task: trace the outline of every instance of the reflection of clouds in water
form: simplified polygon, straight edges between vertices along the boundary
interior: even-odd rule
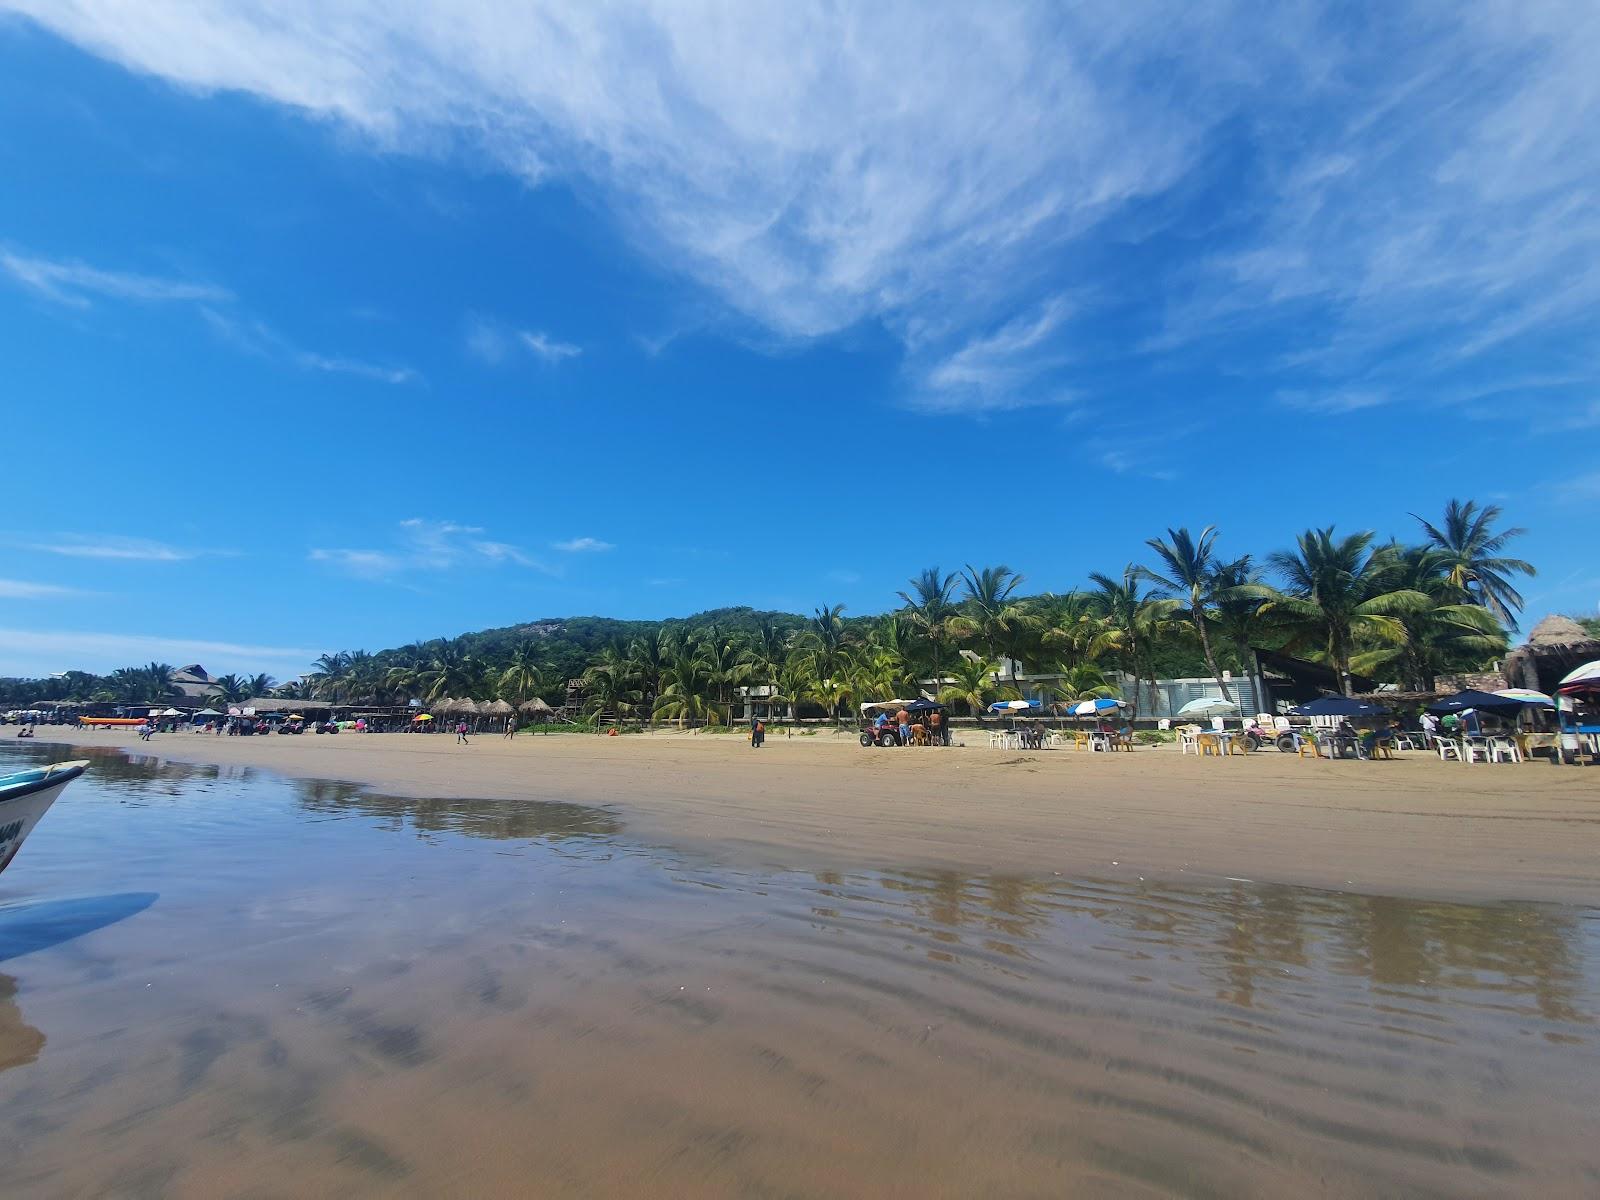
[[[42,1032],[25,1021],[21,1008],[15,999],[18,988],[16,980],[6,975],[0,975],[0,1072],[35,1062],[47,1039]]]

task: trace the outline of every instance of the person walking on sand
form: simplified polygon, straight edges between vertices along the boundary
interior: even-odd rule
[[[517,721],[515,715],[508,715],[506,718],[506,724],[504,736],[507,740],[514,738]]]
[[[764,745],[765,729],[765,724],[760,718],[756,718],[753,722],[751,733],[751,744],[753,748],[759,748]]]
[[[464,745],[468,745],[468,726],[464,721],[458,722],[456,729],[458,744]]]

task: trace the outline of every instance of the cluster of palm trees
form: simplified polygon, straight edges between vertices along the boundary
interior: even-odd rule
[[[1231,700],[1230,673],[1253,675],[1256,649],[1273,649],[1326,664],[1348,692],[1353,676],[1371,677],[1426,692],[1440,674],[1485,668],[1503,653],[1522,600],[1511,580],[1534,569],[1505,551],[1521,529],[1498,529],[1500,508],[1452,500],[1439,523],[1417,518],[1420,536],[1414,543],[1381,542],[1370,532],[1339,534],[1331,527],[1303,532],[1292,547],[1257,559],[1221,553],[1217,529],[1174,528],[1147,542],[1149,557],[1114,574],[1091,573],[1083,589],[1024,596],[1022,576],[1003,564],[948,572],[930,566],[908,582],[896,611],[870,618],[846,617],[843,605],[819,605],[805,620],[777,613],[741,629],[710,621],[669,623],[599,645],[578,668],[582,708],[590,717],[697,725],[728,721],[746,693],[796,713],[804,708],[840,719],[856,702],[936,691],[940,699],[979,714],[996,700],[1018,697],[1022,673],[1048,677],[1028,685],[1064,702],[1115,694],[1118,673],[1136,710],[1159,676],[1208,674]],[[359,651],[323,655],[310,675],[276,690],[278,695],[350,703],[437,702],[447,697],[564,703],[572,668],[557,669],[542,634],[501,646],[472,636],[417,643],[376,654]],[[160,699],[163,663],[114,673],[101,682],[120,699]],[[263,680],[226,676],[216,682],[219,700],[264,694]]]
[[[117,704],[155,704],[180,698],[184,694],[174,681],[178,669],[168,663],[151,662],[143,666],[119,668],[103,676],[73,669],[48,680],[0,680],[0,704],[23,703],[42,701],[66,701]],[[271,695],[276,682],[267,674],[246,675],[230,674],[212,679],[206,693],[208,702],[238,703],[253,697]]]

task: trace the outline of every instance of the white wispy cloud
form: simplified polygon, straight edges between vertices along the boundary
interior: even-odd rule
[[[42,599],[61,598],[85,594],[78,589],[68,587],[21,580],[0,578],[0,599]]]
[[[125,633],[0,628],[0,675],[41,676],[71,668],[103,672],[136,663],[152,661],[200,662],[216,673],[255,671],[271,668],[275,674],[297,673],[307,667],[317,652],[305,649]]]
[[[516,545],[487,538],[483,528],[447,520],[411,518],[399,522],[393,545],[387,548],[313,548],[308,555],[311,561],[328,564],[350,575],[380,579],[420,572],[440,572],[476,566],[511,564],[553,574],[554,569]]]
[[[1316,393],[1294,389],[1280,390],[1275,398],[1286,407],[1318,415],[1344,415],[1382,406],[1391,402],[1392,397],[1380,391],[1355,388]]]
[[[26,549],[75,558],[152,562],[181,562],[207,555],[228,554],[233,552],[180,547],[149,539],[117,535],[57,534],[40,539],[20,541],[16,544]]]
[[[582,349],[577,345],[557,340],[544,332],[534,331],[522,331],[517,335],[522,344],[537,357],[549,363],[558,363],[566,359],[576,357],[582,353]]]
[[[1569,502],[1600,500],[1600,472],[1593,472],[1562,480],[1552,485],[1552,493],[1559,498]]]
[[[0,247],[0,268],[17,282],[37,294],[58,303],[77,308],[88,308],[95,297],[148,303],[226,301],[232,297],[226,289],[205,283],[99,268],[73,260],[55,260]]]
[[[1402,354],[1415,377],[1556,330],[1589,331],[1600,304],[1600,140],[1592,136],[1599,114],[1600,6],[1578,0],[1494,0],[1455,6],[1400,0],[1357,28],[1345,6],[1157,3],[1130,5],[885,3],[858,5],[641,3],[625,6],[435,0],[352,9],[313,0],[145,0],[136,18],[112,0],[0,0],[90,51],[197,91],[238,90],[354,128],[379,148],[466,147],[528,182],[579,176],[649,257],[696,280],[734,312],[783,339],[811,338],[872,320],[904,343],[907,387],[949,407],[998,407],[1070,392],[1060,358],[1090,353],[1076,330],[1139,294],[1166,317],[1142,348],[1155,357],[1270,326],[1277,355],[1321,353],[1334,386],[1346,367]],[[1090,284],[1074,315],[1027,340],[1043,297]],[[1137,251],[1165,233],[1172,262]]]
[[[563,541],[552,543],[554,549],[567,553],[602,552],[614,549],[614,544],[592,537],[584,536]]]
[[[515,329],[495,319],[479,314],[470,314],[466,322],[465,344],[469,356],[489,365],[499,365],[507,361],[515,350],[520,349],[550,366],[583,354],[582,347],[559,339],[544,331]]]
[[[295,345],[262,321],[228,314],[206,306],[201,311],[202,318],[219,338],[246,353],[283,362],[304,370],[343,374],[394,385],[417,383],[421,381],[420,373],[409,367],[375,363],[344,356],[332,356],[306,350]]]

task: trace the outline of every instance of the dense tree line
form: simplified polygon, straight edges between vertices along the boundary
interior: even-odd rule
[[[1024,577],[1005,565],[923,570],[898,593],[899,607],[880,616],[849,617],[841,604],[820,604],[810,616],[729,608],[659,623],[570,618],[411,644],[375,653],[358,650],[325,654],[308,676],[277,689],[277,694],[348,703],[436,702],[448,697],[521,703],[535,696],[559,707],[569,679],[582,679],[585,710],[612,718],[696,724],[728,720],[740,687],[764,687],[777,704],[809,707],[841,718],[858,700],[913,695],[934,679],[941,698],[974,711],[1018,694],[1018,673],[1056,675],[1046,690],[1063,702],[1113,694],[1114,671],[1141,682],[1126,697],[1137,709],[1158,677],[1210,675],[1231,698],[1229,675],[1253,670],[1253,649],[1275,649],[1329,665],[1348,690],[1350,675],[1369,676],[1413,690],[1431,690],[1438,675],[1487,668],[1508,649],[1507,629],[1523,604],[1513,579],[1534,574],[1533,566],[1506,553],[1523,529],[1497,529],[1500,508],[1452,500],[1438,523],[1420,518],[1413,543],[1313,528],[1265,559],[1224,554],[1218,530],[1177,528],[1147,541],[1145,558],[1114,573],[1091,572],[1084,587],[1060,593],[1023,594]],[[153,701],[170,695],[170,666],[154,664],[97,677],[78,672],[38,684],[29,699],[80,698]],[[265,693],[266,679],[219,679],[219,701]],[[0,682],[0,697],[21,692]]]

